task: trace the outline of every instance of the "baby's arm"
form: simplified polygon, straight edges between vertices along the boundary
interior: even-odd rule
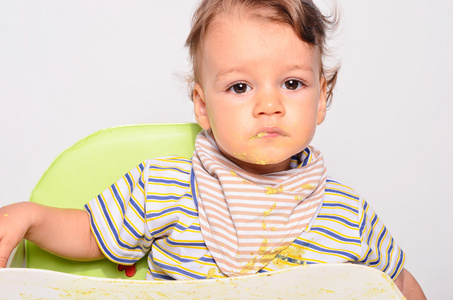
[[[426,299],[426,297],[423,292],[420,286],[416,280],[412,275],[410,272],[403,268],[403,269],[395,281],[395,283],[400,290],[407,299],[410,300]]]
[[[404,264],[404,253],[395,242],[385,226],[366,201],[362,199],[359,208],[359,214],[361,217],[360,231],[361,229],[362,251],[363,256],[359,261],[366,264],[371,265],[387,273],[394,281],[403,294],[408,299],[426,299],[424,294],[421,288],[411,273],[401,266]],[[387,250],[392,248],[392,252]]]
[[[88,213],[84,210],[70,209],[64,209],[49,207],[30,202],[21,202],[0,208],[0,268],[5,267],[9,256],[14,248],[24,238],[34,243],[41,248],[47,251],[62,257],[78,260],[93,260],[103,258],[104,256],[98,247],[95,239],[90,230],[90,221]]]

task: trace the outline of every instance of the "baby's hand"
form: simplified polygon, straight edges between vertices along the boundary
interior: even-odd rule
[[[10,255],[13,250],[20,242],[24,237],[28,230],[32,222],[32,215],[33,205],[27,201],[19,203],[8,205],[0,208],[0,268],[5,268]]]

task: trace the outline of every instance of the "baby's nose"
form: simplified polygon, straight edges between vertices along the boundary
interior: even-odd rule
[[[281,97],[275,93],[263,93],[257,96],[256,104],[254,108],[254,116],[267,115],[285,115],[285,109]]]

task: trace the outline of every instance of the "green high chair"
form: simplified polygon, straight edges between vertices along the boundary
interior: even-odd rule
[[[53,163],[45,173],[33,191],[29,201],[51,206],[65,208],[83,208],[83,205],[99,194],[129,171],[146,159],[168,155],[177,155],[191,158],[194,148],[194,140],[201,128],[196,124],[150,124],[144,125],[123,126],[99,131],[83,139],[62,153]],[[128,278],[125,273],[118,271],[118,267],[106,259],[98,261],[80,262],[73,261],[61,258],[42,250],[27,240],[25,253],[27,268],[44,269],[82,275],[111,278]],[[146,258],[137,264],[137,273],[131,278],[136,279],[143,279],[146,273]]]
[[[147,270],[146,256],[136,264],[137,271],[133,277],[129,277],[114,264],[106,259],[87,262],[73,261],[60,258],[42,250],[32,243],[26,242],[19,245],[12,254],[8,263],[9,268],[0,269],[0,299],[60,299],[64,298],[109,299],[202,299],[206,298],[219,299],[348,299],[354,298],[367,299],[402,299],[402,295],[393,282],[386,274],[368,267],[350,264],[323,264],[290,268],[279,271],[248,276],[221,279],[155,282],[144,280]],[[183,123],[179,124],[151,124],[124,126],[101,130],[83,139],[62,153],[51,165],[41,178],[32,193],[30,201],[51,206],[65,208],[80,208],[133,168],[144,160],[160,156],[177,155],[191,158],[194,148],[194,140],[201,128],[196,124]]]

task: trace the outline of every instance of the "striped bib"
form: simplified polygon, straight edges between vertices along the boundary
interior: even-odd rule
[[[222,155],[210,133],[203,130],[196,138],[194,155],[192,159],[197,184],[200,226],[206,244],[222,272],[228,276],[254,274],[269,263],[280,252],[290,245],[305,230],[309,231],[309,224],[322,202],[326,180],[326,171],[322,154],[310,146],[293,158],[289,170],[263,175],[253,174],[245,171]]]

